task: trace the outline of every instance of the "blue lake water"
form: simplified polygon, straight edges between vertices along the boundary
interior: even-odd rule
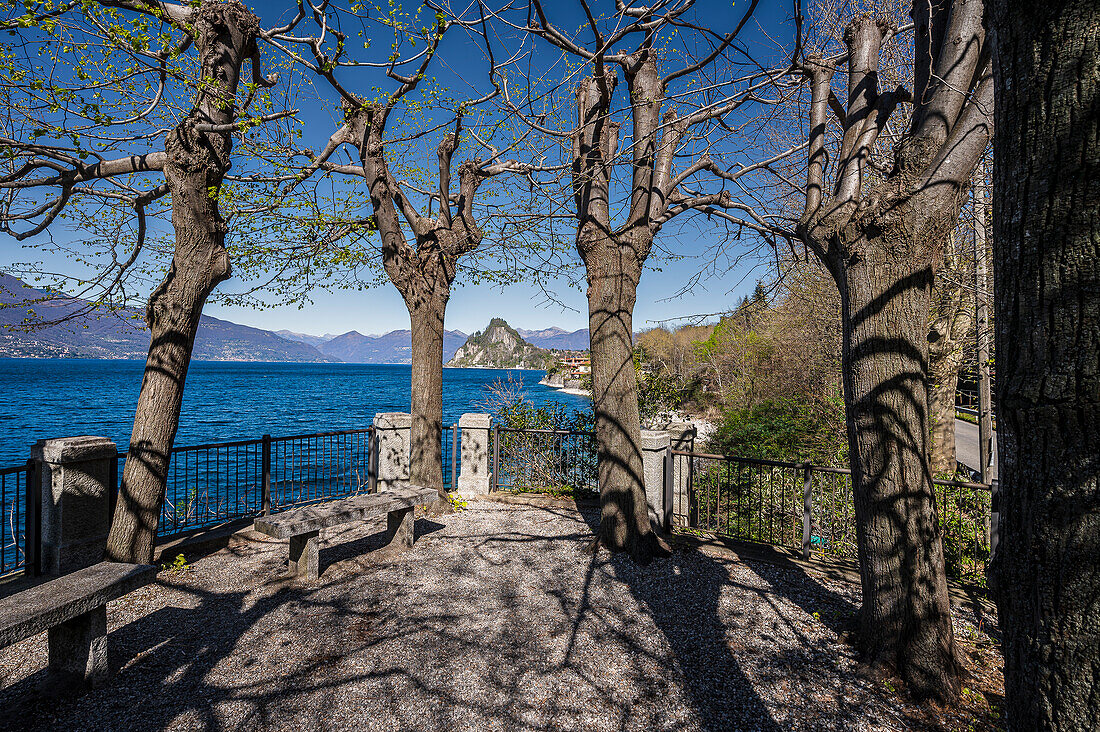
[[[176,445],[257,438],[266,433],[275,436],[366,427],[377,412],[409,411],[410,367],[406,365],[299,363],[192,362],[188,376]],[[127,446],[145,362],[78,359],[0,359],[0,468],[18,464],[29,458],[30,447],[37,439],[87,434],[100,435],[114,439],[122,451]],[[543,371],[483,369],[444,369],[444,424],[454,423],[463,412],[480,411],[487,386],[510,375],[522,384],[528,398],[537,405],[560,403],[579,410],[588,406],[587,398],[568,395],[538,384]]]

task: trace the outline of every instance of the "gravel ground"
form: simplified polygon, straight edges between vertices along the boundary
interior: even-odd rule
[[[18,729],[101,730],[189,729],[570,730],[871,730],[924,728],[930,712],[903,702],[888,684],[861,676],[851,647],[842,641],[841,623],[858,602],[858,587],[758,561],[743,561],[726,549],[681,550],[644,568],[616,555],[585,553],[595,518],[568,505],[539,507],[483,501],[456,515],[417,518],[417,544],[403,555],[364,554],[379,545],[384,521],[323,535],[320,580],[301,583],[284,578],[287,543],[249,535],[177,572],[161,572],[157,583],[108,605],[112,678],[107,688],[60,700],[40,695],[47,655],[44,635],[0,651],[0,727]],[[958,617],[960,637],[980,637],[968,620]]]

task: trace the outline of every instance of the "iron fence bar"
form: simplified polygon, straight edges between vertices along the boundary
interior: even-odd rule
[[[41,574],[41,480],[38,461],[32,459],[27,460],[26,469],[26,494],[24,510],[24,551],[25,573],[35,578]]]
[[[500,483],[499,476],[500,434],[501,430],[498,423],[494,422],[493,429],[493,463],[491,492],[496,492],[499,488]]]
[[[803,499],[803,521],[802,544],[802,555],[804,559],[810,559],[812,536],[812,468],[810,464],[806,463],[803,468],[803,485],[802,489]]]
[[[271,484],[271,453],[272,439],[270,435],[266,434],[262,437],[261,492],[261,507],[262,515],[269,515],[272,507]]]

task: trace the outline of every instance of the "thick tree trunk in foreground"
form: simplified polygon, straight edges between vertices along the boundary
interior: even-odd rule
[[[411,431],[411,483],[436,489],[442,502],[447,499],[442,480],[442,438],[441,433],[443,421],[442,392],[444,323],[446,299],[434,298],[415,308],[410,307],[412,336],[411,403],[412,424]]]
[[[929,438],[925,370],[928,356],[927,323],[931,269],[908,257],[893,259],[881,254],[895,248],[876,243],[859,249],[866,255],[839,267],[843,314],[843,361],[855,512],[862,587],[861,646],[868,664],[896,671],[918,696],[937,694],[949,699],[958,693],[960,671],[955,650],[941,539],[931,475],[926,460]]]
[[[896,670],[914,697],[932,697],[950,703],[958,699],[961,672],[954,644],[943,554],[929,463],[928,334],[931,283],[943,257],[943,242],[956,227],[963,194],[992,133],[992,78],[980,0],[955,0],[951,3],[912,3],[915,40],[914,89],[878,90],[879,59],[889,23],[865,14],[856,15],[845,30],[848,102],[839,114],[831,103],[837,60],[811,56],[803,68],[811,83],[806,205],[797,228],[799,238],[829,266],[842,298],[845,397],[863,594],[861,651],[872,666]],[[879,134],[900,102],[914,105],[908,130],[892,148],[894,161],[885,174],[868,175]],[[825,137],[830,115],[838,116],[845,132],[830,166]],[[835,181],[827,199],[825,171],[831,166]]]
[[[635,560],[644,563],[663,550],[649,519],[644,484],[637,383],[633,362],[632,314],[642,267],[630,246],[619,247],[607,240],[581,247],[587,272],[592,376],[592,398],[595,417],[601,511],[599,543],[612,551],[627,551]]]
[[[217,193],[230,163],[231,141],[229,134],[198,131],[198,124],[227,124],[233,121],[237,83],[243,61],[254,54],[257,19],[238,1],[200,5],[192,24],[201,67],[200,78],[209,85],[199,92],[194,111],[167,137],[165,175],[172,200],[172,219],[176,240],[173,262],[164,281],[150,297],[147,312],[151,343],[106,553],[110,560],[151,564],[158,520],[165,497],[170,456],[178,425],[186,376],[202,309],[212,289],[229,276],[230,266],[224,243],[226,226],[217,207]]]
[[[1093,0],[1040,3],[999,0],[993,2],[997,61],[994,211],[996,334],[1001,497],[1000,541],[992,572],[1003,632],[1006,719],[1010,730],[1094,730],[1100,727],[1100,325],[1100,66],[1100,6]]]

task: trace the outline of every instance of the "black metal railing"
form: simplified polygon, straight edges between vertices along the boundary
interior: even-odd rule
[[[37,534],[39,523],[37,512],[40,503],[37,464],[34,460],[28,460],[25,464],[0,470],[0,519],[4,523],[0,529],[0,577],[23,572],[37,573],[39,540]]]
[[[361,429],[254,439],[173,447],[171,452],[165,496],[156,533],[162,538],[193,529],[211,526],[292,507],[376,490],[377,454],[373,426]],[[0,577],[37,568],[40,520],[37,513],[40,503],[36,461],[30,460],[25,464],[0,470]],[[458,425],[442,427],[442,481],[445,489],[452,490],[460,473]],[[108,482],[113,492],[109,504],[114,511],[118,489],[128,452],[118,452]]]
[[[491,459],[492,490],[507,490],[556,494],[569,493],[598,493],[598,477],[595,436],[592,432],[564,430],[498,428],[493,429],[490,449]]]
[[[275,438],[265,435],[264,442],[269,444],[270,456],[270,510],[278,510],[289,507],[374,491],[375,467],[372,462],[373,427],[365,429],[331,432]]]
[[[797,463],[677,451],[672,451],[672,478],[665,494],[671,491],[672,521],[674,528],[700,530],[743,540],[773,544],[800,550],[807,558],[812,554],[845,558],[856,558],[855,518],[850,470]],[[982,583],[991,548],[991,487],[985,484],[956,481],[934,481],[940,526],[942,530],[947,574],[954,579]]]

